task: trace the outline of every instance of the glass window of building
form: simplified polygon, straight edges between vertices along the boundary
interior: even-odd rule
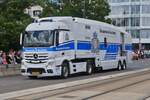
[[[116,20],[116,24],[117,26],[121,26],[121,18],[117,18]]]
[[[140,0],[131,0],[131,2],[140,2]]]
[[[128,5],[124,5],[123,7],[122,5],[122,13],[125,14],[129,14],[129,6]]]
[[[115,25],[117,24],[115,23],[117,23],[115,18],[110,19],[112,20],[112,24]]]
[[[112,3],[116,3],[125,2],[129,2],[129,0],[108,0],[108,2]]]
[[[142,5],[142,13],[145,14],[150,13],[150,5]]]
[[[144,29],[146,30],[141,30],[141,38],[150,38],[150,29]]]
[[[142,26],[150,26],[150,17],[143,17],[142,20]]]
[[[140,26],[140,18],[138,17],[132,17],[131,20],[131,26],[134,26],[132,27],[136,26]]]
[[[37,10],[33,11],[33,16],[38,16],[43,12],[40,10]]]
[[[131,34],[132,38],[139,38],[140,36],[140,31],[138,30],[131,30]]]
[[[121,22],[120,26],[129,26],[129,22],[128,18],[121,18],[121,20],[120,18]]]
[[[123,25],[125,26],[129,26],[129,18],[125,18],[123,19],[124,23]]]
[[[112,24],[118,26],[122,26],[120,27],[125,26],[129,26],[129,18],[115,18],[113,19],[112,20]]]
[[[131,14],[139,14],[140,12],[140,5],[131,5]]]
[[[112,6],[111,9],[111,15],[122,14],[129,14],[129,6],[127,5],[123,5],[125,6]]]
[[[144,2],[149,2],[150,0],[141,0]]]

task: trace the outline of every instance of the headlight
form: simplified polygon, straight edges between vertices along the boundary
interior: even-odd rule
[[[21,65],[25,65],[24,60],[23,62],[22,60]]]
[[[23,68],[26,68],[25,62],[23,61],[22,60],[21,65]]]

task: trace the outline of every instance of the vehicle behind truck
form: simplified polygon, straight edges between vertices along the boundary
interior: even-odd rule
[[[26,27],[25,32],[21,36],[20,41],[23,47],[22,48],[23,54],[23,58],[21,66],[21,71],[22,75],[27,76],[30,78],[33,78],[49,76],[60,76],[66,79],[69,75],[81,72],[85,72],[87,74],[92,74],[93,72],[103,70],[115,68],[119,70],[124,70],[127,68],[127,64],[131,61],[132,55],[132,50],[131,35],[123,30],[117,27],[101,22],[81,18],[71,17],[49,17],[43,18],[37,20],[36,22],[32,23]]]

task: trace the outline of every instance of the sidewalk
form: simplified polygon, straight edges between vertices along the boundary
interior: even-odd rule
[[[20,65],[18,64],[11,64],[9,65],[0,65],[0,77],[7,76],[17,75],[21,74],[20,71]]]

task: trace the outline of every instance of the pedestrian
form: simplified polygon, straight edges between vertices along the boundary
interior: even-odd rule
[[[15,62],[14,57],[14,53],[15,53],[13,49],[10,49],[8,56],[7,54],[9,61],[10,59],[9,63],[10,61],[10,64],[14,64]]]
[[[141,59],[144,59],[144,51],[142,50],[140,51]]]
[[[0,64],[2,64],[2,52],[4,51],[0,51]]]
[[[10,54],[8,53],[7,52],[6,58],[7,64],[12,64],[13,62],[13,61]]]
[[[2,64],[7,64],[6,55],[6,53],[4,51],[2,54]]]
[[[20,51],[16,51],[14,56],[15,62],[15,64],[20,64],[21,62],[21,57],[19,56],[21,56],[19,52]]]

